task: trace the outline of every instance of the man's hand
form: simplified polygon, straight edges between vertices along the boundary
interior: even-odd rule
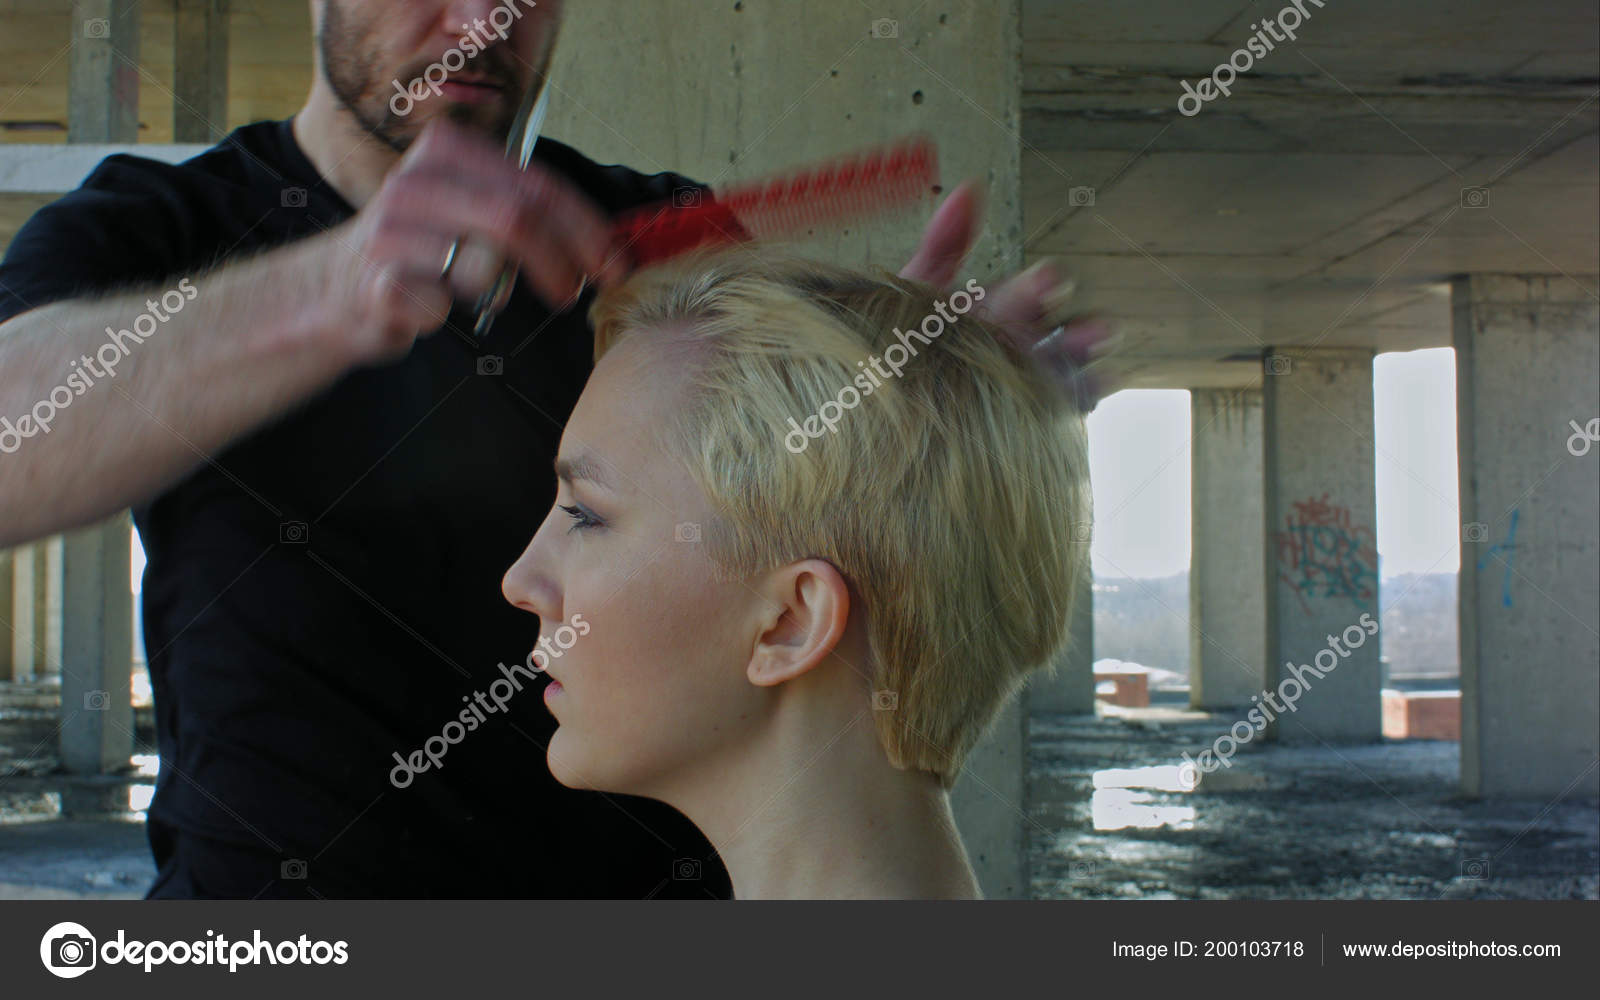
[[[1060,275],[1053,261],[1043,260],[990,291],[980,309],[984,318],[998,326],[1017,349],[1031,354],[1084,412],[1091,411],[1109,387],[1092,373],[1092,361],[1108,352],[1114,344],[1108,323],[1097,316],[1071,316],[1068,306],[1074,283]],[[982,194],[976,182],[965,182],[950,194],[930,219],[919,248],[900,276],[939,288],[949,287],[975,242],[982,213]]]
[[[451,122],[432,122],[385,179],[381,188],[349,223],[330,234],[324,246],[330,292],[350,319],[348,352],[359,362],[405,353],[418,335],[435,329],[444,321],[452,300],[471,301],[493,285],[503,260],[516,265],[536,294],[556,310],[573,304],[587,276],[607,285],[625,275],[625,264],[611,253],[609,228],[601,211],[563,177],[534,162],[521,171],[485,138]],[[444,266],[453,241],[462,240],[446,274]]]

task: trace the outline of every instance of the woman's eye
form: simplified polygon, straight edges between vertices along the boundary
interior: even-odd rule
[[[560,509],[571,517],[573,522],[570,532],[600,526],[604,522],[580,505],[559,505]]]

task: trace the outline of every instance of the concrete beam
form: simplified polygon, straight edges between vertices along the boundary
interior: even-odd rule
[[[65,193],[76,189],[105,157],[120,153],[136,155],[171,163],[178,163],[203,153],[209,146],[200,144],[132,145],[124,143],[86,143],[62,145],[28,144],[0,144],[0,194],[40,194]]]
[[[1335,743],[1381,740],[1381,667],[1378,635],[1378,564],[1375,535],[1375,458],[1373,411],[1372,350],[1316,348],[1270,350],[1264,360],[1263,413],[1267,678],[1275,696],[1294,709],[1275,714],[1268,736],[1286,742]]]
[[[131,520],[125,511],[105,522],[68,535],[65,542],[64,596],[71,623],[65,638],[61,686],[62,708],[60,755],[64,768],[75,774],[114,773],[128,767],[133,748],[133,716],[131,704],[132,655]]]
[[[1262,394],[1260,390],[1192,390],[1192,552],[1190,576],[1190,699],[1192,707],[1211,710],[1251,706],[1251,696],[1260,694],[1266,684],[1264,561]]]
[[[229,13],[227,0],[175,0],[174,37],[174,140],[179,143],[215,143],[227,134],[228,64],[228,39]]]
[[[68,102],[68,142],[138,142],[139,52],[140,0],[73,0],[73,8]]]
[[[1529,797],[1600,796],[1596,759],[1600,754],[1600,577],[1600,440],[1600,387],[1600,310],[1592,295],[1596,277],[1474,275],[1456,279],[1452,287],[1452,318],[1458,388],[1458,445],[1462,534],[1460,581],[1460,644],[1462,695],[1462,788],[1468,795]]]

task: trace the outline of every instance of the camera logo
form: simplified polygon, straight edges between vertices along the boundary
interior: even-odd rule
[[[1076,186],[1068,190],[1068,204],[1072,207],[1093,207],[1096,203],[1096,189],[1088,186]]]
[[[1269,375],[1289,375],[1292,371],[1292,359],[1287,355],[1270,354],[1265,357],[1264,371]]]
[[[502,356],[494,355],[482,355],[477,360],[477,374],[487,376],[499,376],[504,374],[504,360]]]
[[[1478,186],[1462,188],[1461,192],[1460,205],[1464,208],[1479,208],[1488,207],[1490,203],[1490,188]]]
[[[281,195],[281,205],[285,208],[306,208],[308,201],[308,193],[306,189],[299,187],[289,187],[282,190]]]
[[[287,521],[280,524],[279,542],[283,544],[307,544],[309,533],[308,525],[302,521]]]
[[[106,18],[92,18],[84,20],[84,37],[93,39],[110,37],[110,20]]]
[[[110,706],[110,696],[108,691],[102,690],[93,690],[84,693],[84,710],[89,711],[107,711]]]
[[[1201,783],[1201,772],[1198,766],[1192,761],[1187,759],[1177,767],[1177,779],[1181,790],[1191,792],[1198,788]]]
[[[886,18],[877,18],[871,22],[869,30],[870,37],[874,39],[893,39],[899,37],[899,24],[897,20]]]
[[[1482,522],[1472,522],[1463,525],[1462,534],[1463,540],[1470,543],[1481,543],[1487,541],[1489,530],[1487,524]]]
[[[691,859],[678,859],[673,862],[672,877],[674,881],[689,881],[698,880],[703,877],[703,868],[701,860]]]
[[[96,942],[92,934],[80,924],[71,922],[61,922],[48,929],[41,940],[40,951],[41,960],[48,971],[60,978],[75,978],[94,968],[96,964],[97,950]]]
[[[680,208],[699,207],[702,203],[702,192],[696,188],[681,187],[675,189],[672,196],[674,206]]]

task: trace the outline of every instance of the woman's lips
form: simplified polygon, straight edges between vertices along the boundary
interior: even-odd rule
[[[552,678],[544,690],[543,698],[548,701],[562,693],[563,687],[560,682]]]

